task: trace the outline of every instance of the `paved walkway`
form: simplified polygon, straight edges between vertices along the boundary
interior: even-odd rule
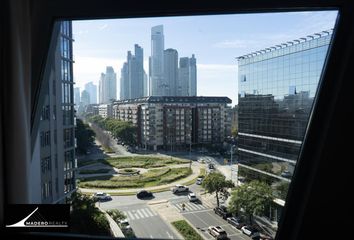
[[[201,164],[193,162],[192,165],[192,169],[193,173],[189,176],[181,180],[179,180],[169,184],[162,185],[151,187],[147,187],[143,189],[151,191],[155,190],[158,190],[175,186],[177,184],[185,184],[190,181],[198,177],[200,173],[200,169],[205,167],[201,165]],[[136,192],[142,189],[143,188],[132,189],[134,188],[130,189],[104,189],[104,191],[108,193],[127,193]],[[93,189],[79,188],[81,192],[86,193],[88,193],[101,192],[103,189]],[[180,164],[182,165],[177,165],[176,168],[181,166],[184,165],[188,165],[189,167],[189,164]]]

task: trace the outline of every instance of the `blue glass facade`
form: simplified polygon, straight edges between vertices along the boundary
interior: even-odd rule
[[[62,21],[60,31],[60,45],[61,69],[60,73],[62,84],[62,102],[63,124],[64,165],[64,193],[67,193],[75,189],[75,176],[74,172],[75,168],[75,137],[74,114],[74,104],[73,87],[74,83],[73,78],[73,62],[72,45],[73,41],[72,34],[72,21]]]
[[[279,180],[290,181],[298,156],[308,122],[314,99],[332,35],[331,31],[303,38],[254,53],[238,57],[239,76],[239,142],[238,149],[240,168],[240,175],[244,175],[248,178],[266,179],[271,182]]]

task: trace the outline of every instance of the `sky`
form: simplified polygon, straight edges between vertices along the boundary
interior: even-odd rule
[[[191,57],[194,53],[197,60],[197,96],[228,96],[232,101],[232,105],[238,104],[238,76],[237,57],[309,35],[330,29],[334,27],[338,11],[319,11],[317,12],[299,12],[277,13],[249,14],[217,15],[178,17],[141,18],[73,21],[73,36],[75,40],[73,44],[74,64],[74,75],[75,87],[80,87],[80,91],[84,90],[84,85],[92,81],[98,86],[100,74],[106,70],[106,66],[112,66],[117,75],[117,96],[119,96],[120,72],[127,55],[127,51],[134,53],[134,44],[139,44],[144,50],[144,69],[148,75],[148,59],[151,54],[151,27],[158,25],[164,25],[165,49],[170,48],[177,49],[179,57]]]

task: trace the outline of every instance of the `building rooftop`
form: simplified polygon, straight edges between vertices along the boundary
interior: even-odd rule
[[[329,29],[331,30],[324,31],[310,35],[284,43],[267,48],[254,52],[237,57],[236,58],[239,62],[246,63],[259,61],[287,54],[320,46],[329,44],[330,38],[333,32],[333,29]],[[324,41],[319,41],[319,39],[324,39]],[[251,59],[251,61],[246,61]]]
[[[148,96],[150,97],[145,97],[132,99],[120,100],[114,102],[113,104],[132,103],[146,103],[144,102],[153,103],[232,103],[231,99],[227,97],[201,96]]]

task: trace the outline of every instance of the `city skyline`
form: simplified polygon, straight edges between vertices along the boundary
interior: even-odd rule
[[[74,75],[76,86],[81,88],[86,82],[92,81],[97,85],[99,78],[99,74],[108,66],[113,66],[117,74],[117,78],[120,79],[120,70],[126,58],[126,51],[132,49],[133,44],[139,44],[144,50],[147,56],[151,56],[151,27],[158,25],[164,25],[165,49],[169,48],[178,49],[179,56],[190,56],[193,52],[198,59],[197,67],[198,71],[198,96],[228,96],[233,100],[233,105],[237,103],[237,57],[247,53],[257,51],[276,44],[289,41],[318,32],[333,28],[338,11],[319,11],[315,12],[270,13],[258,14],[219,15],[204,16],[121,19],[78,21],[73,21],[74,33],[74,52],[75,56]],[[148,75],[148,57],[144,57],[144,68]],[[119,95],[119,88],[116,93]]]

